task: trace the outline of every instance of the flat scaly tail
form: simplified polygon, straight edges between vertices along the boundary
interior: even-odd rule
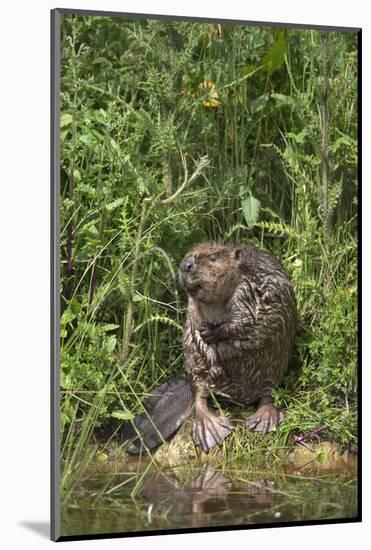
[[[121,434],[122,441],[132,440],[132,445],[126,450],[131,454],[138,454],[148,449],[154,449],[166,440],[177,431],[191,413],[194,397],[190,381],[184,378],[174,378],[158,386],[151,391],[151,395],[143,401],[143,405],[145,412],[137,416],[131,421],[126,423]]]

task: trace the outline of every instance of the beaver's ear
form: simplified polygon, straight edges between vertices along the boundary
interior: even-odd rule
[[[233,253],[234,259],[238,262],[240,262],[242,258],[243,254],[243,247],[238,247],[234,249]]]
[[[235,247],[232,252],[234,259],[239,267],[248,267],[253,262],[254,256],[253,252],[254,248],[248,245],[241,245]]]

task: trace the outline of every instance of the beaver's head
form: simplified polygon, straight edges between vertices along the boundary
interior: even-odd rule
[[[224,303],[231,297],[239,281],[241,272],[241,264],[245,256],[246,246],[236,246],[224,245],[211,242],[195,246],[184,258],[180,264],[180,281],[190,295],[195,299],[205,303]]]

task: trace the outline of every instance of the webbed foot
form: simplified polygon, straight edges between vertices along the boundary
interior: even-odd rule
[[[193,428],[193,438],[196,445],[200,447],[203,451],[207,452],[215,446],[220,445],[225,438],[230,434],[233,429],[231,422],[227,417],[219,416],[206,407],[203,407],[196,411],[196,416]]]
[[[249,417],[246,421],[247,426],[253,431],[260,432],[264,435],[271,431],[275,431],[278,425],[282,422],[284,417],[283,413],[276,408],[272,403],[270,403],[261,405],[253,415]]]

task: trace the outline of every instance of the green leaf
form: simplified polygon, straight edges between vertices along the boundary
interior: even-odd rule
[[[249,196],[242,201],[242,209],[243,213],[246,223],[249,228],[253,226],[257,222],[259,215],[261,202],[250,194]]]
[[[172,319],[162,315],[153,315],[148,318],[142,323],[135,327],[133,333],[135,333],[140,330],[143,326],[149,323],[156,322],[160,322],[176,328],[180,331],[183,331],[183,327],[177,323],[177,322]]]
[[[98,110],[100,111],[94,111],[93,115],[96,121],[103,124],[106,124],[107,120],[107,112],[102,109]]]
[[[66,309],[63,313],[61,317],[61,325],[63,326],[71,322],[76,316],[71,309]]]
[[[66,126],[71,124],[73,119],[72,115],[68,113],[65,113],[61,115],[60,123],[60,127],[62,128]]]
[[[267,103],[269,98],[268,94],[265,94],[260,96],[251,102],[251,113],[255,113],[261,110],[265,107]]]
[[[301,144],[304,143],[305,139],[308,134],[308,133],[307,129],[303,129],[300,133],[296,134],[292,132],[288,132],[287,135],[287,137],[292,138],[297,144]]]
[[[81,305],[80,303],[76,297],[73,297],[70,302],[69,305],[69,307],[76,316],[80,311],[81,309]]]
[[[80,135],[78,139],[79,139],[79,141],[85,145],[89,146],[90,145],[94,142],[93,141],[90,135],[84,134],[82,135]]]
[[[242,68],[242,72],[244,75],[248,75],[255,71],[257,67],[255,65],[251,64],[247,64]]]
[[[283,94],[277,93],[272,93],[270,97],[275,100],[277,107],[286,106],[294,106],[295,104],[295,100],[292,96],[288,96]]]
[[[95,58],[92,64],[94,65],[99,64],[106,64],[111,65],[110,61],[108,60],[104,57],[99,57]]]
[[[110,336],[107,340],[105,344],[105,349],[107,353],[108,354],[112,353],[116,345],[116,336]]]
[[[337,152],[340,147],[344,145],[345,146],[351,146],[352,144],[351,140],[344,136],[341,136],[335,141],[333,145],[330,146],[330,148],[333,152]]]
[[[287,49],[287,42],[285,36],[284,30],[281,30],[279,33],[277,38],[263,60],[263,65],[269,75],[271,75],[284,64],[285,56]]]
[[[81,174],[80,172],[76,167],[73,171],[74,181],[77,182],[81,181]]]
[[[80,193],[85,194],[92,198],[96,196],[96,189],[93,187],[84,183],[80,183],[79,181],[77,188]]]
[[[112,148],[113,149],[117,151],[119,150],[119,147],[116,141],[112,138],[109,141],[109,142]]]
[[[110,212],[117,208],[121,205],[123,204],[125,199],[122,197],[111,202],[106,205],[106,210]]]
[[[101,326],[102,331],[106,332],[120,328],[120,325],[116,324],[109,323]]]
[[[130,420],[134,419],[135,416],[131,413],[128,411],[120,410],[116,410],[111,413],[111,417],[116,418],[120,420]]]
[[[95,224],[95,221],[93,220],[83,225],[80,232],[85,233],[89,232],[91,236],[96,237],[99,235],[99,232]]]
[[[99,245],[100,241],[96,239],[92,238],[88,236],[85,237],[86,242],[90,244],[93,248],[95,248]]]
[[[68,134],[69,133],[69,129],[65,130],[64,130],[60,132],[60,136],[61,142],[63,142]]]

